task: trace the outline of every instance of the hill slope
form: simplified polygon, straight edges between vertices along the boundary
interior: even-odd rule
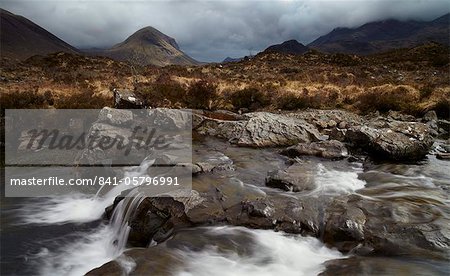
[[[198,64],[198,62],[182,52],[174,39],[164,34],[152,27],[146,27],[139,30],[130,36],[124,41],[115,45],[111,49],[103,50],[91,51],[92,54],[100,55],[123,61],[129,61],[141,65],[150,65],[162,66],[174,64],[185,65],[191,65]]]
[[[306,53],[309,49],[309,48],[300,43],[296,40],[289,40],[279,44],[273,45],[268,47],[264,52],[274,52],[281,53],[299,55],[297,54],[302,54]]]
[[[15,59],[25,59],[34,55],[43,55],[56,52],[78,53],[78,50],[57,37],[31,21],[21,16],[9,12],[3,9],[0,9],[0,51],[1,57],[5,57]]]
[[[449,26],[450,13],[428,22],[388,20],[368,23],[356,28],[337,28],[326,35],[320,37],[307,46],[321,51],[334,53],[336,52],[356,54],[361,54],[365,55],[400,48],[408,48],[432,41],[447,45],[449,44],[449,40],[450,24]]]

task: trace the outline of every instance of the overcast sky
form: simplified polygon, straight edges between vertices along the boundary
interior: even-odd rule
[[[337,27],[355,27],[370,21],[392,18],[400,19],[431,20],[450,11],[450,0],[410,0],[400,1],[392,0],[315,1],[311,0],[299,1],[292,0],[252,1],[136,1],[124,0],[120,1],[106,0],[89,1],[85,0],[35,1],[27,1],[19,0],[9,1],[1,0],[0,7],[28,18],[70,44],[79,48],[108,47],[123,40],[137,30],[146,26],[151,26],[176,39],[182,50],[199,61],[221,61],[227,56],[238,57],[261,51],[270,45],[293,39],[306,44]]]

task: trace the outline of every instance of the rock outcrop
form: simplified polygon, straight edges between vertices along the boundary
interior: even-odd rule
[[[215,136],[226,139],[232,143],[240,146],[257,147],[267,147],[288,146],[303,142],[309,142],[324,139],[315,127],[303,120],[297,120],[287,116],[265,112],[245,113],[244,120],[236,121],[227,121],[212,119],[206,119],[197,129],[200,133]]]
[[[358,147],[363,149],[370,153],[374,158],[385,158],[400,161],[412,161],[421,159],[428,153],[432,146],[434,141],[429,129],[425,124],[416,122],[405,122],[385,120],[383,119],[371,122],[367,125],[355,126],[348,129],[345,136],[346,140],[354,147]]]

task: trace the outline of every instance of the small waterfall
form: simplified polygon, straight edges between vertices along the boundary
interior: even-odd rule
[[[137,189],[133,189],[124,199],[119,202],[113,212],[110,222],[110,226],[114,232],[113,239],[111,243],[112,247],[112,252],[116,255],[121,254],[125,247],[128,239],[128,235],[130,230],[128,223],[133,214],[140,204],[145,198]]]
[[[134,213],[145,197],[138,189],[134,188],[130,190],[127,196],[116,205],[108,224],[102,224],[90,232],[77,232],[68,235],[67,241],[61,241],[56,250],[47,248],[46,244],[42,245],[41,251],[35,256],[30,256],[30,258],[38,259],[39,275],[82,275],[99,266],[120,256],[125,249],[130,229],[128,223]],[[113,203],[114,199],[124,191],[132,187],[122,184],[105,191],[105,185],[99,189],[95,196],[77,195],[70,195],[63,197],[53,198],[30,205],[23,213],[23,222],[29,224],[52,225],[61,225],[69,223],[82,223],[99,220],[107,207]],[[153,164],[154,160],[145,160],[137,167],[131,168],[124,173],[124,177],[146,176],[148,168]]]

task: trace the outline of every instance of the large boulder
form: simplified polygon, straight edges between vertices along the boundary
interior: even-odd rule
[[[346,141],[355,147],[361,148],[371,154],[376,158],[385,158],[400,161],[409,161],[418,160],[424,157],[432,147],[434,140],[431,134],[428,126],[422,123],[414,122],[407,122],[384,120],[377,120],[366,125],[354,126],[348,129],[346,133]]]
[[[450,236],[448,230],[439,220],[434,220],[435,215],[426,210],[435,208],[428,202],[419,205],[399,200],[378,200],[358,195],[335,197],[325,210],[323,238],[324,242],[332,245],[344,252],[352,251],[357,254],[365,255],[370,253],[388,255],[416,254],[419,256],[425,253],[443,257],[450,243]]]
[[[286,191],[298,192],[305,191],[309,191],[315,189],[314,178],[315,168],[313,168],[308,164],[302,164],[297,163],[284,170],[277,170],[269,173],[266,179],[266,186],[280,189]]]
[[[227,139],[232,143],[240,146],[259,147],[265,147],[288,146],[303,142],[309,142],[324,139],[315,127],[303,120],[282,115],[265,112],[257,112],[255,113],[249,113],[244,116],[245,120],[235,121],[230,121],[211,119],[205,119],[205,121],[198,129],[199,132],[205,134]]]

